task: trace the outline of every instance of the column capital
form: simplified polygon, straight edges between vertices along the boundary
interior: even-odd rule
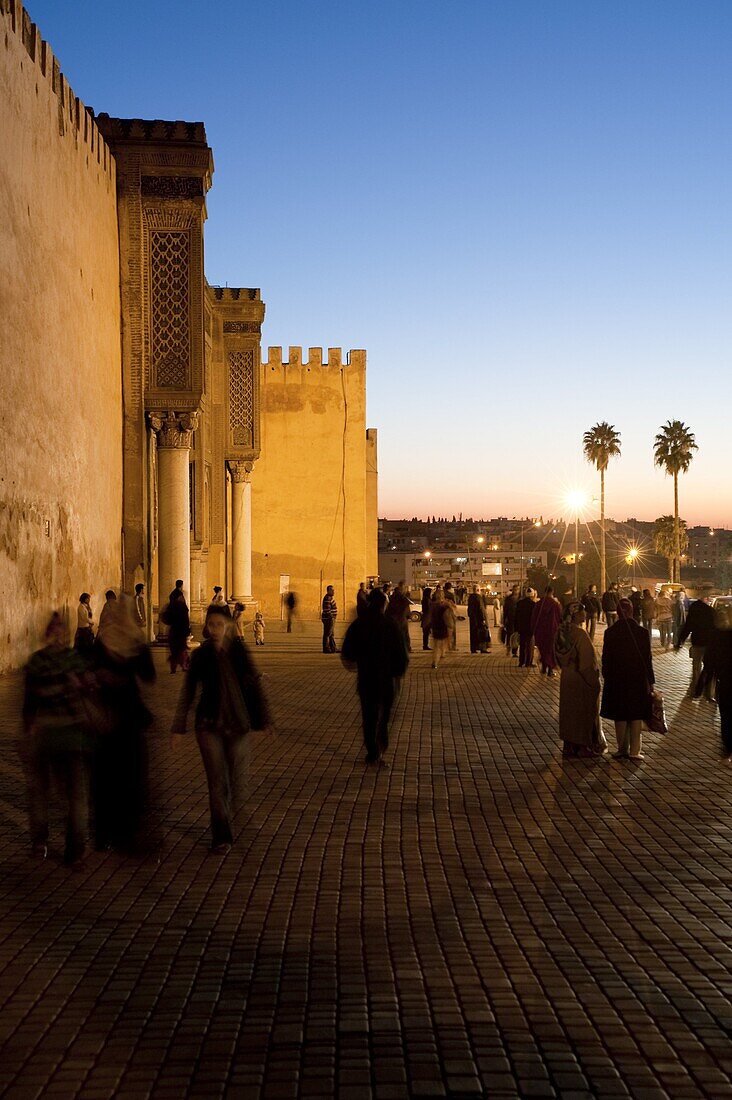
[[[171,410],[163,413],[148,413],[148,423],[157,436],[158,447],[167,448],[178,448],[189,449],[192,444],[193,434],[199,426],[199,411],[189,412],[175,412]]]
[[[228,465],[229,471],[233,482],[242,483],[250,482],[254,463],[253,461],[235,460],[229,460]]]

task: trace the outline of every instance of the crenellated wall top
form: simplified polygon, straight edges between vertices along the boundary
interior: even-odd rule
[[[319,347],[308,347],[308,359],[303,361],[302,346],[288,346],[288,359],[283,362],[282,353],[282,347],[275,346],[267,348],[267,360],[263,365],[273,371],[289,368],[303,368],[307,370],[319,370],[334,371],[349,367],[357,370],[366,368],[366,351],[362,349],[352,349],[347,352],[346,360],[344,364],[341,348],[327,348],[327,358],[323,358],[323,349]]]
[[[76,140],[85,144],[94,156],[102,170],[113,179],[115,172],[115,163],[108,145],[95,120],[94,111],[76,97],[66,78],[61,71],[59,62],[48,43],[42,38],[39,29],[19,0],[0,0],[0,16],[3,21],[5,34],[0,36],[0,40],[7,39],[11,33],[20,41],[40,77],[49,83],[51,92],[57,96],[59,106],[58,117],[59,136],[63,137],[67,133],[73,134]]]

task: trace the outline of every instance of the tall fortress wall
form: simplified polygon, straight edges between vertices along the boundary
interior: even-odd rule
[[[3,380],[3,401],[0,405],[0,585],[5,597],[0,603],[0,670],[19,665],[36,644],[41,621],[50,607],[59,607],[86,589],[97,597],[120,580],[122,459],[119,264],[114,160],[91,114],[72,91],[47,43],[17,0],[0,0],[0,370]]]
[[[367,451],[366,418],[366,351],[352,349],[344,360],[341,348],[309,348],[305,359],[301,347],[291,346],[284,361],[281,347],[269,347],[261,369],[261,418],[262,450],[252,474],[252,560],[253,588],[266,614],[280,613],[280,577],[288,577],[290,588],[298,594],[302,615],[317,617],[324,584],[334,584],[342,618],[354,602],[357,586],[369,573],[365,554],[368,504],[364,474]]]

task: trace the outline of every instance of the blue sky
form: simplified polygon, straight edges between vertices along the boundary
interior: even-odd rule
[[[217,163],[206,225],[206,269],[210,282],[261,287],[268,308],[263,344],[363,347],[369,352],[368,419],[379,430],[381,514],[558,515],[563,489],[578,483],[593,491],[596,479],[581,457],[581,433],[599,419],[610,420],[622,433],[623,453],[608,474],[608,514],[652,519],[672,508],[671,484],[652,464],[652,437],[663,420],[680,417],[695,431],[700,449],[682,486],[681,513],[690,521],[732,526],[732,499],[729,491],[732,321],[730,163],[732,3],[568,0],[453,1],[281,0],[238,2],[36,0],[27,7],[57,55],[76,94],[95,109],[126,116],[204,120]]]

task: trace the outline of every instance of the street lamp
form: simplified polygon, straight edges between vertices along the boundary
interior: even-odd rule
[[[523,589],[524,571],[524,529],[523,525],[520,532],[521,540],[521,561],[520,566],[521,582],[521,586]],[[532,520],[531,525],[535,528],[541,528],[542,524],[541,520]]]
[[[628,565],[632,566],[632,582],[635,587],[636,575],[636,561],[639,555],[639,550],[637,546],[631,545],[628,549],[625,560]]]
[[[574,514],[575,526],[575,548],[574,591],[575,599],[579,599],[579,523],[580,515],[587,503],[587,497],[584,491],[580,489],[576,489],[569,492],[565,498],[567,507],[570,509],[570,513]]]

